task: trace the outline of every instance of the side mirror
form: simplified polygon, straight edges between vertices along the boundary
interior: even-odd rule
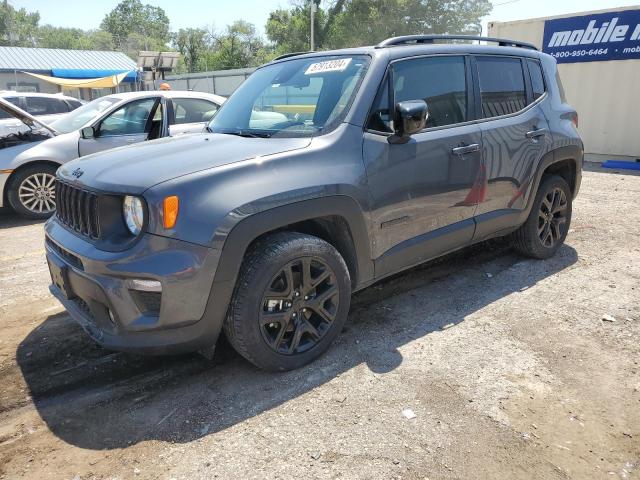
[[[81,137],[84,139],[90,139],[95,137],[96,135],[96,131],[94,127],[90,126],[82,129],[81,130]]]
[[[395,135],[401,138],[405,138],[419,132],[425,128],[428,116],[428,106],[424,100],[410,100],[397,103],[395,107],[394,124]]]

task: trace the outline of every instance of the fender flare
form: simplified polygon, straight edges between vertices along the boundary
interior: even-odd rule
[[[224,242],[214,281],[224,281],[235,280],[240,269],[246,250],[255,239],[264,234],[287,225],[317,218],[331,216],[337,216],[343,218],[349,227],[355,251],[357,271],[359,278],[368,278],[368,273],[373,274],[368,231],[362,210],[356,201],[351,197],[344,195],[335,195],[305,200],[265,210],[251,215],[241,220],[232,228]]]
[[[530,214],[535,198],[537,192],[545,172],[551,165],[567,160],[574,161],[575,182],[574,197],[576,195],[580,185],[583,151],[581,147],[577,145],[566,145],[558,148],[546,153],[538,164],[532,183],[532,188],[529,194],[526,207],[521,213],[519,217],[519,224],[524,223]]]
[[[350,231],[355,253],[358,282],[359,285],[370,283],[373,278],[374,269],[371,257],[368,231],[364,212],[354,198],[346,195],[334,195],[299,201],[261,211],[239,219],[226,236],[221,251],[210,294],[202,321],[206,322],[207,328],[213,335],[208,338],[215,343],[222,327],[246,251],[254,240],[264,234],[290,224],[330,216],[341,217],[346,221]]]

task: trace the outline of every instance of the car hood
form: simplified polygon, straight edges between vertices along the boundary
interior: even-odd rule
[[[54,129],[35,117],[11,103],[0,97],[0,108],[8,114],[17,119],[30,128],[43,128],[50,132],[52,135],[56,135],[57,133]]]
[[[58,171],[58,175],[66,181],[97,190],[133,194],[139,194],[153,186],[180,176],[237,162],[303,148],[310,144],[311,138],[250,138],[221,134],[191,134],[178,137],[167,138],[114,149],[80,158],[64,164]]]

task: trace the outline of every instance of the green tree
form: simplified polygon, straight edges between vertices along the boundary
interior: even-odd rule
[[[16,9],[5,0],[0,5],[0,45],[7,46],[19,46],[32,47],[37,46],[37,41],[38,25],[40,17],[39,12],[27,12],[25,8]]]
[[[166,45],[170,39],[169,28],[169,20],[165,12],[162,8],[143,3],[139,0],[122,0],[110,13],[106,15],[101,24],[101,29],[110,33],[118,47],[128,51],[131,45],[140,45],[145,50],[153,49],[153,47]]]
[[[181,29],[173,35],[173,44],[181,54],[186,67],[189,72],[195,72],[201,70],[200,63],[204,57],[209,47],[207,43],[208,31],[198,28]]]
[[[264,42],[256,33],[254,25],[244,21],[238,20],[227,27],[224,33],[215,36],[212,43],[212,54],[207,57],[207,64],[214,69],[228,69],[249,67],[258,65],[273,57],[272,51],[266,46]]]
[[[335,0],[324,8],[320,4],[315,17],[315,42],[318,49],[339,48],[374,44],[388,37],[410,34],[480,33],[481,18],[490,13],[492,7],[489,0]],[[279,52],[308,50],[310,42],[310,2],[299,0],[288,10],[279,9],[271,13],[266,26],[266,32],[269,40],[273,42]]]

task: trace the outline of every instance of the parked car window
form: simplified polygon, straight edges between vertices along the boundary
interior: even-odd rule
[[[404,101],[422,99],[426,101],[429,109],[429,116],[427,122],[427,128],[444,126],[466,121],[466,82],[464,57],[460,56],[447,56],[443,57],[431,57],[408,60],[396,63],[393,68],[394,88],[394,97],[396,103]]]
[[[206,100],[195,98],[173,98],[174,114],[171,124],[180,124],[209,122],[219,107],[214,103]]]
[[[50,124],[54,129],[60,133],[68,133],[80,129],[93,120],[116,103],[120,101],[118,98],[110,97],[103,97],[94,100],[57,119]]]
[[[82,106],[83,105],[80,101],[67,99],[66,102],[68,104],[70,112]]]
[[[545,90],[545,84],[541,66],[539,62],[535,60],[527,59],[528,67],[530,75],[532,87],[533,99],[535,100],[544,94]]]
[[[3,101],[4,100],[15,105],[19,107],[19,97],[3,97]],[[0,109],[0,119],[5,119],[14,118],[13,116],[3,110]]]
[[[517,112],[525,108],[526,104],[525,86],[522,65],[520,59],[503,57],[480,56],[477,61],[483,117],[488,118]]]
[[[100,129],[100,136],[130,135],[145,133],[145,129],[149,117],[156,101],[156,98],[148,98],[128,103],[111,114],[101,122]]]
[[[49,115],[53,114],[66,113],[69,111],[68,107],[62,99],[49,98],[45,97],[26,97],[26,111],[32,115],[36,116],[41,115]]]

